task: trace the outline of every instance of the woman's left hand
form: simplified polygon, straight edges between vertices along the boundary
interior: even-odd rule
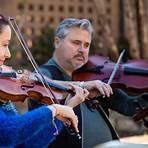
[[[88,97],[89,93],[87,89],[84,89],[78,86],[71,84],[70,85],[74,91],[75,93],[75,94],[73,97],[70,93],[66,99],[65,104],[73,108],[78,105],[84,101],[86,101],[84,100]]]

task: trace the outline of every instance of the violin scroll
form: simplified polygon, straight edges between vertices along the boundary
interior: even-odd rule
[[[148,129],[148,120],[146,119],[148,116],[148,107],[146,107],[136,113],[136,114],[132,117],[135,122],[137,122],[141,120],[145,121],[144,122],[144,124]]]

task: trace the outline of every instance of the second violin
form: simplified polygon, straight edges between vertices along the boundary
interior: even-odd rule
[[[123,64],[120,64],[119,68],[116,73],[113,81],[111,85],[114,88],[112,89],[119,88],[123,89],[129,93],[134,94],[138,94],[146,92],[148,92],[148,61],[146,60],[132,60],[127,63]],[[115,63],[111,61],[104,57],[98,56],[91,56],[89,59],[88,63],[85,65],[80,69],[73,74],[74,79],[79,81],[95,80],[101,80],[105,82],[107,82],[109,79],[115,65]]]

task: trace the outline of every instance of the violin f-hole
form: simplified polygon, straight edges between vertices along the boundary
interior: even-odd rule
[[[23,84],[21,85],[21,89],[24,90],[31,88],[33,88],[35,85],[32,83],[28,84],[27,82],[27,84]]]

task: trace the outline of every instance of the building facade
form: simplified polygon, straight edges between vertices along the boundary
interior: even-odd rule
[[[86,18],[90,20],[93,24],[96,34],[100,34],[99,26],[100,22],[99,21],[98,7],[95,6],[99,4],[99,0],[96,4],[94,0],[41,0],[0,0],[0,13],[5,14],[3,15],[11,16],[15,17],[20,26],[22,30],[24,30],[27,36],[29,36],[33,34],[33,33],[37,34],[41,34],[40,33],[41,28],[45,26],[48,22],[49,23],[51,27],[55,28],[59,23],[59,22],[65,18],[69,17],[80,18]],[[117,39],[119,30],[118,31],[119,21],[119,0],[105,0],[103,1],[104,5],[104,8],[106,13],[107,21],[113,33],[114,38]]]

